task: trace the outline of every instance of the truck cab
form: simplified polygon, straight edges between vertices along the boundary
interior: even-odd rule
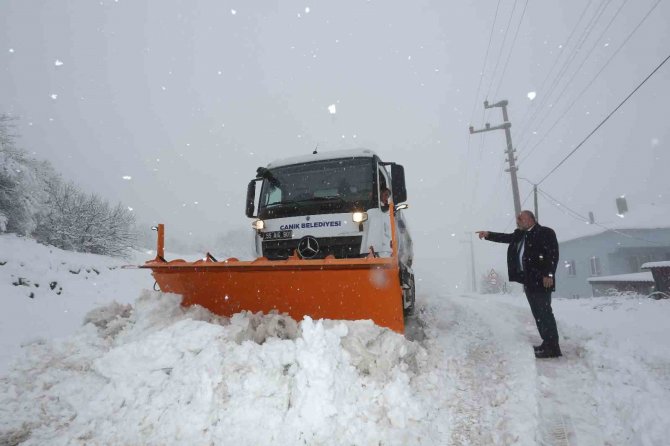
[[[369,256],[388,257],[392,255],[391,224],[389,206],[394,205],[396,234],[398,242],[398,253],[406,312],[414,307],[414,279],[412,271],[413,254],[412,241],[404,215],[407,197],[403,167],[395,163],[383,162],[371,149],[327,152],[279,160],[258,168],[256,177],[248,185],[246,215],[253,220],[253,245],[257,256],[273,260],[284,260],[295,254],[303,259],[321,259],[332,256],[338,259],[359,258]]]

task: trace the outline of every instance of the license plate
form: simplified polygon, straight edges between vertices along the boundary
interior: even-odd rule
[[[274,240],[291,239],[292,237],[292,230],[284,230],[282,231],[271,231],[263,233],[263,239],[266,240]]]

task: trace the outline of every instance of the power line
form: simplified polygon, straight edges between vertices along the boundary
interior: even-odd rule
[[[586,12],[590,6],[593,0],[589,0],[589,1],[579,15],[579,19],[571,31],[567,39],[564,47],[566,48],[569,46],[573,36],[578,28],[583,18],[586,17]],[[562,51],[559,56],[554,59],[554,62],[541,83],[538,91],[544,91],[544,87],[554,69],[562,57],[563,53]],[[526,117],[528,116],[530,109],[528,110],[521,120],[522,124],[520,131],[527,123]]]
[[[472,108],[470,122],[474,122],[474,116],[479,97],[480,92],[490,50],[492,41],[492,37],[494,32],[501,0],[498,0],[490,33],[487,47],[485,55],[475,96],[475,100]],[[471,137],[468,133],[466,152],[466,162],[468,162],[467,170],[468,174],[470,172],[469,165],[470,149],[471,141]],[[479,171],[477,171],[474,181],[473,190],[473,200],[479,179]],[[480,147],[479,154],[481,159],[481,155],[483,144],[483,135],[480,142]],[[468,215],[471,216],[472,212],[472,199],[468,211]],[[463,204],[465,208],[465,202]]]
[[[542,113],[543,108],[548,104],[552,106],[550,99],[554,94],[556,89],[560,84],[569,68],[581,50],[582,47],[591,34],[609,4],[611,0],[602,0],[588,23],[578,39],[575,49],[568,57],[554,78],[546,94],[542,96],[540,104],[527,123],[526,121],[519,140],[521,146],[525,140],[528,134],[530,134],[531,126]]]
[[[612,111],[574,148],[571,152],[536,184],[541,184],[552,174],[571,156],[605,123],[613,114],[627,102],[629,98],[633,96],[663,65],[670,59],[670,54],[635,88],[613,111]]]
[[[474,118],[474,114],[479,100],[479,96],[487,62],[490,49],[491,48],[492,38],[495,28],[495,24],[497,20],[498,13],[501,0],[498,0],[494,16],[494,20],[492,24],[488,43],[487,48],[485,55],[477,89],[475,97],[475,101],[472,109],[470,121],[472,122]]]
[[[516,29],[508,55],[505,63],[497,86],[493,97],[495,98],[498,96],[498,92],[502,84],[506,71],[508,65],[521,27],[529,1],[530,0],[526,0],[518,23]]]
[[[537,128],[541,128],[544,123],[554,109],[553,106],[560,102],[565,97],[564,94],[575,78],[580,72],[585,63],[589,60],[592,53],[597,48],[599,43],[611,26],[627,2],[629,0],[623,0],[622,4],[619,7],[599,36],[593,41],[593,44],[586,55],[582,60],[578,67],[574,70],[572,75],[568,81],[564,85],[562,89],[558,94],[556,98],[556,102],[552,104],[552,108],[547,111],[537,125]],[[532,132],[528,132],[526,136],[532,139]]]
[[[524,156],[521,160],[520,163],[526,160],[546,138],[556,126],[565,116],[592,85],[609,64],[620,51],[632,37],[651,14],[658,5],[661,0],[657,0],[652,6],[641,20],[618,47],[602,67],[584,88],[578,93],[570,104],[558,118],[544,135]]]
[[[580,53],[584,45],[595,28],[596,24],[600,21],[611,0],[602,0],[598,8],[577,42],[577,46],[565,62],[553,81],[547,93],[542,99],[540,106],[536,109],[535,113],[528,122],[519,140],[519,145],[522,146],[527,141],[529,136],[532,136],[532,124],[541,116],[546,116],[551,113],[556,102],[560,102],[561,98],[560,95],[554,96],[559,86],[567,75],[569,69]],[[579,68],[573,71],[576,75]]]
[[[488,99],[495,77],[500,60],[503,53],[506,40],[512,20],[514,13],[518,0],[515,0],[507,25],[503,38],[502,42],[496,63],[486,95],[487,100]]]
[[[616,233],[624,237],[641,241],[654,245],[660,246],[664,246],[663,244],[642,238],[630,235],[597,222],[590,223],[590,220],[570,208],[553,197],[543,190],[538,188],[538,192],[553,205],[559,209],[563,210],[564,209],[568,211],[567,215],[584,223],[595,225],[607,231]]]

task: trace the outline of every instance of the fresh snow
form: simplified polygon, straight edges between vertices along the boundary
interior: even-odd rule
[[[572,300],[553,299],[565,357],[555,360],[535,360],[530,345],[539,341],[525,298],[517,295],[452,294],[438,272],[418,263],[418,315],[411,320],[405,337],[364,321],[293,320],[283,315],[241,313],[229,318],[216,316],[199,307],[181,308],[179,296],[151,291],[152,279],[146,270],[120,268],[126,263],[139,263],[153,254],[136,253],[128,260],[65,252],[10,235],[0,235],[0,294],[4,302],[0,322],[2,345],[0,381],[0,444],[51,445],[77,444],[422,445],[559,444],[660,445],[670,437],[670,425],[665,419],[670,409],[670,344],[665,330],[670,313],[669,301],[627,296]],[[31,284],[12,285],[20,277]]]
[[[596,282],[594,283],[603,282],[646,282],[655,283],[651,271],[645,271],[643,272],[622,274],[605,276],[592,277],[587,279],[589,283]]]
[[[664,267],[670,267],[670,261],[665,260],[667,261],[663,261],[649,262],[645,263],[640,267],[643,269],[659,268]]]

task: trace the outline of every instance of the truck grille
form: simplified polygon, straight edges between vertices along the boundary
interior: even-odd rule
[[[360,251],[362,238],[359,236],[348,236],[346,237],[329,237],[317,238],[319,245],[319,251],[313,259],[322,259],[331,254],[337,258],[357,258],[361,257]],[[263,255],[271,260],[280,260],[287,259],[298,248],[299,239],[293,239],[289,240],[262,241]]]

